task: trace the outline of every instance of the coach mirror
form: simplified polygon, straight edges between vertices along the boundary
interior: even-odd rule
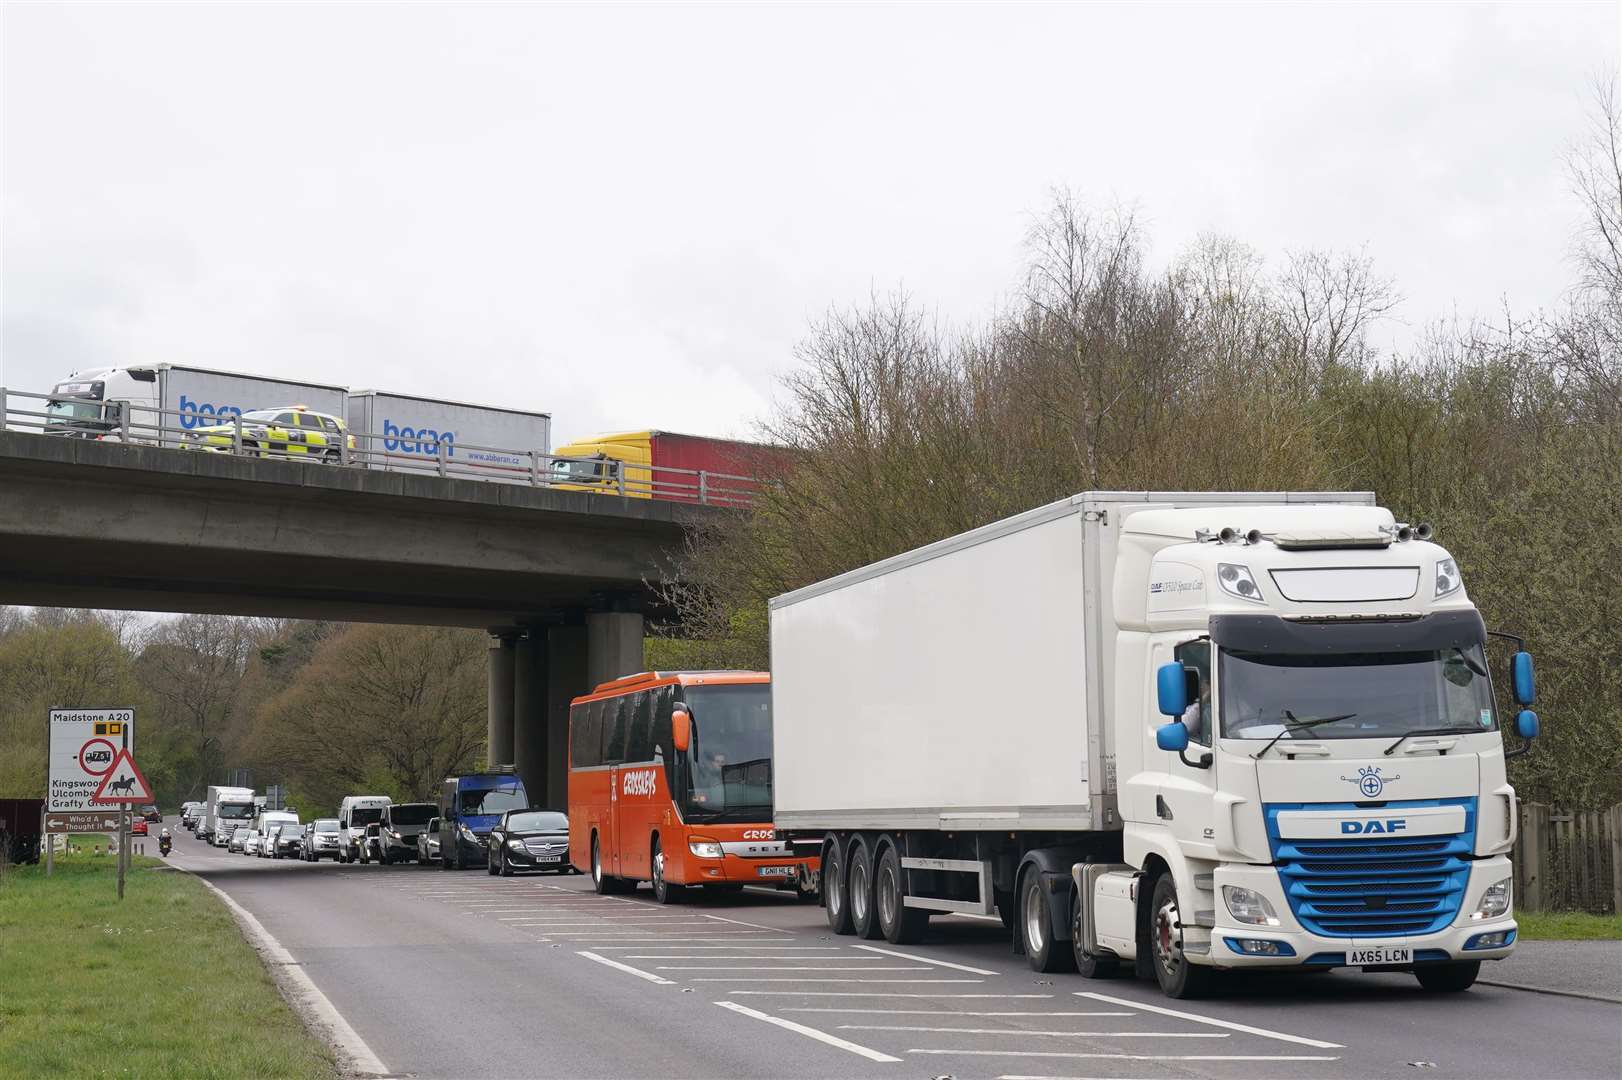
[[[691,741],[691,723],[690,716],[684,707],[678,704],[672,714],[672,741],[675,749],[680,752],[685,752],[689,749]]]

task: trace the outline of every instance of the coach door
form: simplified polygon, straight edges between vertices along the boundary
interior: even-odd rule
[[[622,799],[621,788],[625,746],[627,698],[623,696],[600,701],[602,734],[602,762],[609,767],[609,808],[604,824],[605,841],[603,849],[605,871],[617,876],[624,876],[621,833],[621,815],[619,810]]]

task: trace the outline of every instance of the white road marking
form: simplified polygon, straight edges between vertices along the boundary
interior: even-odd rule
[[[675,985],[672,981],[657,975],[599,955],[589,951],[579,951],[578,954],[593,961],[615,969],[620,970],[656,984],[665,985]]]
[[[716,982],[723,981],[739,983],[787,982],[802,983],[834,983],[857,984],[863,983],[878,984],[964,984],[980,983],[984,980],[977,979],[870,979],[854,978],[832,979],[768,978],[700,978],[689,980],[695,982]]]
[[[1123,1011],[972,1011],[905,1009],[875,1009],[863,1006],[846,1008],[834,1007],[808,1007],[788,1008],[781,1011],[788,1012],[839,1013],[858,1013],[866,1015],[907,1015],[985,1017],[1129,1017],[1136,1014]]]
[[[1321,1049],[1340,1049],[1345,1047],[1341,1044],[1303,1037],[1187,1012],[1166,1007],[1107,995],[1095,992],[1077,991],[1075,995],[1108,1003],[1179,1018],[1207,1025]]]
[[[841,1024],[840,1030],[891,1031],[922,1033],[942,1033],[1013,1036],[1040,1036],[1074,1038],[1153,1038],[1176,1039],[1213,1039],[1230,1038],[1231,1034],[1224,1032],[1192,1032],[1114,1031],[1053,1031],[1018,1029],[986,1029],[939,1027],[875,1025]]]
[[[864,944],[853,945],[855,948],[886,955],[980,975],[999,975],[999,972],[921,956]]]
[[[928,971],[927,967],[908,967],[904,966],[886,967],[827,967],[791,966],[779,965],[714,965],[692,966],[662,965],[657,970],[680,971],[813,971],[823,972],[834,971],[901,971],[905,972]]]
[[[816,957],[792,954],[766,955],[733,955],[710,953],[684,953],[682,954],[647,954],[626,956],[630,959],[686,960],[690,959],[752,961],[805,961],[844,962],[869,958],[842,956],[831,956]],[[881,967],[877,968],[865,967],[847,969],[835,968],[822,970],[895,970],[890,968]],[[735,946],[731,948],[744,948],[744,946]],[[927,970],[922,968],[909,970]]]
[[[1310,1061],[1331,1062],[1341,1060],[1336,1056],[1280,1055],[1169,1055],[1040,1051],[911,1048],[904,1052],[911,1054],[947,1055],[1000,1056],[1078,1059],[1103,1059],[1145,1061]]]
[[[738,990],[732,992],[733,996],[781,996],[785,995],[819,997],[896,998],[943,1000],[984,999],[1053,999],[1054,994],[1010,994],[988,993],[950,994],[893,992],[844,992],[822,991],[799,992],[795,991]],[[939,980],[948,981],[976,982],[979,980]],[[790,980],[798,982],[804,980]]]
[[[719,1001],[714,1004],[740,1014],[778,1026],[824,1043],[859,1055],[876,1062],[895,1063],[901,1060],[810,1027],[746,1007],[730,1001]]]
[[[762,925],[705,913],[704,918],[773,932],[787,934],[792,931]]]

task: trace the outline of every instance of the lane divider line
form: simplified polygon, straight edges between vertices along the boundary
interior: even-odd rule
[[[839,1030],[890,1031],[921,1033],[943,1033],[1010,1036],[1042,1036],[1072,1038],[1148,1038],[1171,1039],[1213,1039],[1232,1038],[1231,1033],[1219,1032],[1058,1031],[1019,1029],[986,1029],[910,1026],[841,1024]]]
[[[614,960],[589,951],[578,951],[577,954],[600,964],[628,973],[645,980],[660,985],[676,985],[673,981],[660,976]]]
[[[865,1015],[914,1015],[952,1017],[1018,1017],[1027,1018],[1050,1017],[1112,1017],[1116,1018],[1131,1017],[1134,1013],[1122,1011],[974,1011],[907,1009],[877,1009],[864,1007],[806,1007],[784,1008],[783,1012],[854,1013]]]
[[[980,975],[993,976],[1000,974],[999,972],[912,954],[865,944],[857,944],[854,948],[900,958]]]
[[[756,996],[845,997],[870,998],[896,998],[946,1000],[985,999],[1052,999],[1056,995],[1039,993],[1027,994],[980,993],[953,994],[894,992],[852,992],[818,991],[735,990],[730,992],[734,996],[752,995]]]
[[[714,1004],[745,1016],[760,1020],[877,1062],[888,1063],[899,1063],[900,1059],[860,1045],[808,1026],[747,1007],[731,1001],[719,1001]]]
[[[1076,1059],[1102,1059],[1144,1061],[1196,1061],[1271,1062],[1275,1061],[1296,1062],[1332,1062],[1341,1060],[1338,1056],[1290,1055],[1161,1055],[1093,1052],[1003,1051],[998,1050],[913,1048],[904,1052],[911,1054],[932,1055],[1001,1056]]]
[[[1108,1003],[1179,1018],[1193,1022],[1320,1049],[1345,1049],[1343,1044],[1308,1038],[1156,1005],[1089,991],[1075,991],[1074,995]]]

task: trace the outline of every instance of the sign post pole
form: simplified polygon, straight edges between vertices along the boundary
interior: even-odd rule
[[[120,815],[120,847],[118,867],[117,888],[118,900],[123,901],[125,890],[125,870],[128,859],[129,837],[129,810],[127,805]]]
[[[45,865],[45,874],[47,878],[53,875],[55,836],[42,827],[41,833],[46,846]]]

